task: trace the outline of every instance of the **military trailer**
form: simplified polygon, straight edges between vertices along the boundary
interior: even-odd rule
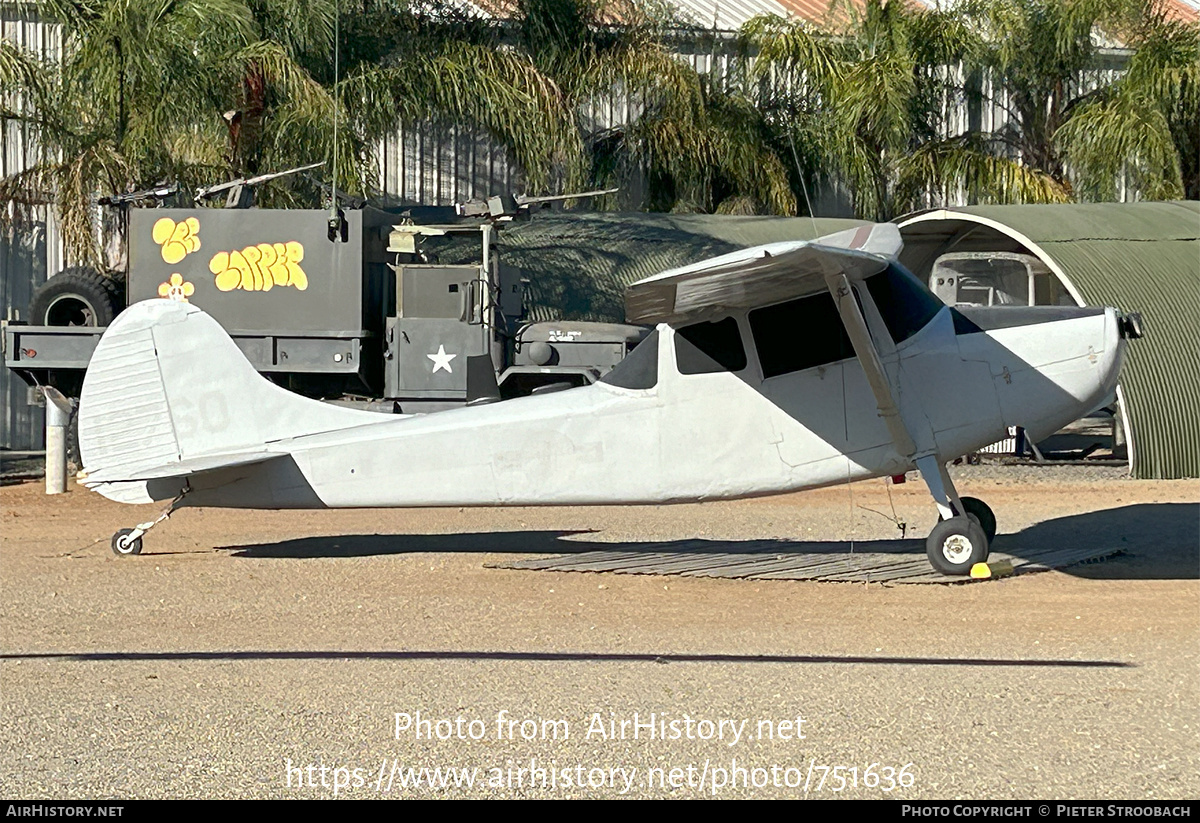
[[[501,264],[495,240],[502,224],[494,215],[470,216],[441,223],[414,220],[412,216],[365,206],[344,211],[242,208],[133,208],[128,211],[128,270],[123,282],[83,268],[66,269],[36,291],[25,322],[4,324],[5,363],[31,386],[49,385],[77,398],[85,369],[105,326],[128,304],[151,298],[182,300],[200,306],[224,327],[255,368],[274,382],[302,395],[384,412],[432,412],[461,405],[589,384],[608,372],[646,334],[644,328],[604,323],[525,323],[525,286],[520,270]]]

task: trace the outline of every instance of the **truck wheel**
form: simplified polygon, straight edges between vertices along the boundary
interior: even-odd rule
[[[34,291],[29,308],[31,325],[52,326],[108,326],[122,307],[119,292],[119,286],[110,278],[105,277],[90,267],[81,266],[68,268],[49,279]]]

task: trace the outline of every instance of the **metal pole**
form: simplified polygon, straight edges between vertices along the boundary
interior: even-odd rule
[[[46,403],[46,451],[45,468],[46,494],[59,494],[67,491],[67,434],[72,409],[70,401],[57,389],[50,387],[43,387]]]

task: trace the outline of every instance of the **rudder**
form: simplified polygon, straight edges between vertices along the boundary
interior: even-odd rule
[[[208,456],[263,450],[274,441],[385,420],[384,415],[336,407],[288,392],[260,376],[220,325],[195,305],[169,300],[149,300],[127,308],[109,327],[98,344],[86,373],[80,400],[79,435],[81,457],[87,474],[102,474],[108,482],[118,481]]]

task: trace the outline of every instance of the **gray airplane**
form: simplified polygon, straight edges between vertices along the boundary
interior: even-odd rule
[[[421,415],[385,415],[335,406],[294,395],[259,376],[227,334],[196,305],[169,299],[145,301],[125,310],[105,332],[88,369],[81,397],[79,428],[84,484],[111,499],[129,503],[174,500],[161,519],[180,506],[263,508],[498,506],[679,503],[769,495],[920,470],[941,517],[926,541],[930,563],[945,574],[964,574],[987,557],[997,520],[984,502],[956,494],[945,462],[997,441],[1016,425],[1038,440],[1097,407],[1115,388],[1126,338],[1139,336],[1137,318],[1107,307],[950,308],[895,260],[902,244],[896,226],[881,223],[806,242],[777,243],[728,254],[639,281],[626,291],[628,321],[657,328],[596,385]],[[113,535],[114,552],[137,555],[150,522]],[[454,369],[454,351],[430,355],[430,369]]]

